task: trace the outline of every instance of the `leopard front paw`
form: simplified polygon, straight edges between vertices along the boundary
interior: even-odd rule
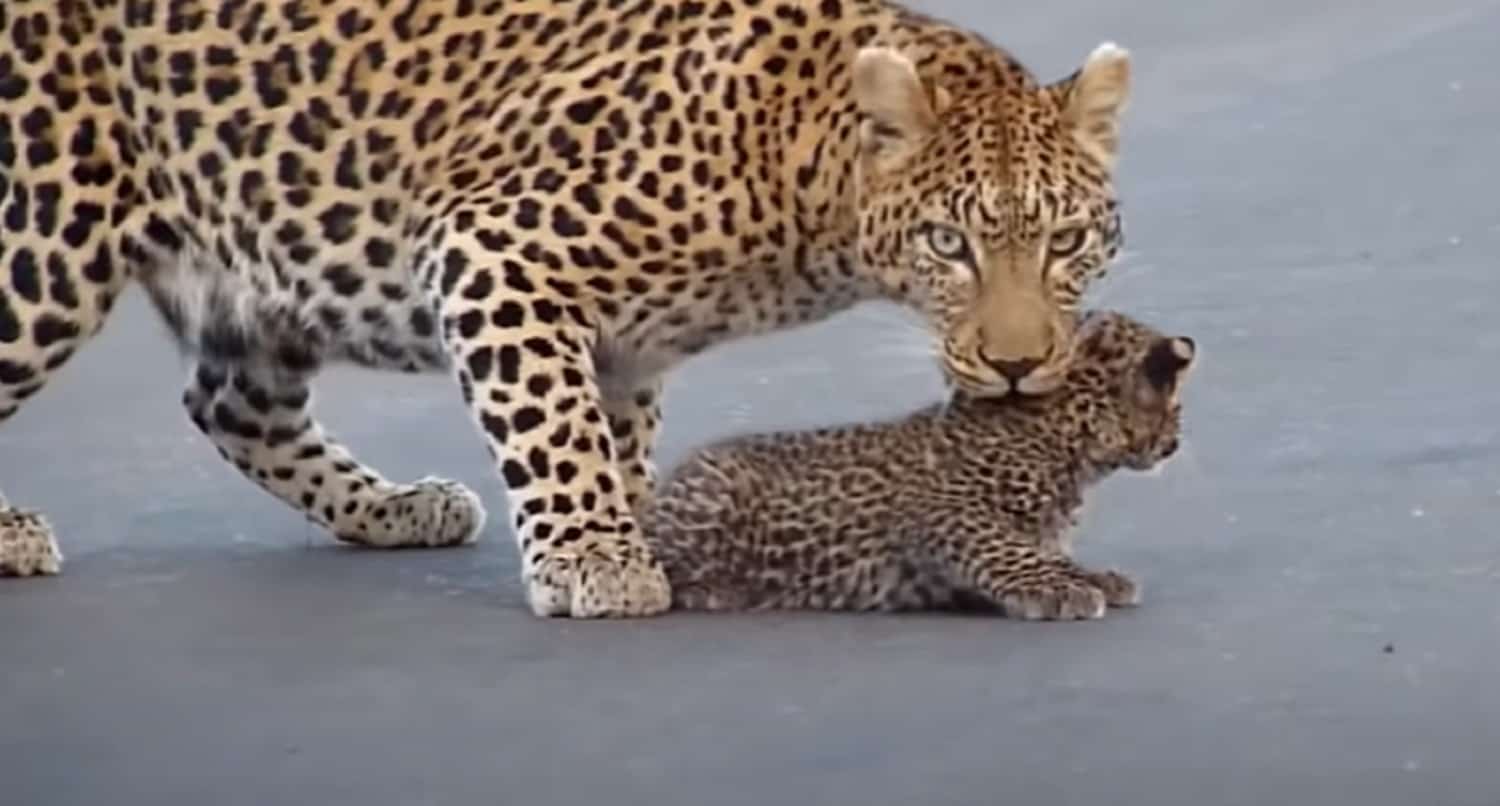
[[[1106,571],[1088,572],[1084,575],[1088,582],[1103,591],[1108,607],[1131,607],[1139,604],[1141,600],[1141,586],[1124,573],[1111,569]]]
[[[36,575],[54,575],[59,574],[63,558],[53,531],[45,519],[39,513],[0,507],[0,576],[26,577]]]
[[[1010,617],[1028,620],[1080,620],[1101,618],[1106,610],[1106,595],[1101,589],[1081,580],[1062,578],[1028,583],[1014,587],[1003,594],[1000,603],[1005,614]]]
[[[563,548],[550,550],[527,576],[528,600],[534,613],[539,616],[566,616],[574,618],[612,618],[651,616],[665,611],[671,606],[671,589],[664,570],[642,543],[614,541],[577,549]]]

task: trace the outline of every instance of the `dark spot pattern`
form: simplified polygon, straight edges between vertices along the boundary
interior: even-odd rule
[[[74,1],[0,9],[0,420],[10,415],[100,327],[128,280],[139,279],[173,335],[203,363],[183,396],[190,418],[248,478],[347,540],[387,546],[434,539],[397,532],[454,498],[387,482],[326,435],[309,411],[309,378],[332,360],[405,372],[448,370],[475,411],[512,501],[527,566],[557,543],[614,558],[642,588],[597,594],[602,612],[645,612],[663,603],[631,512],[650,495],[660,379],[644,377],[726,339],[815,321],[871,295],[938,301],[953,310],[984,309],[940,278],[955,276],[912,252],[916,210],[996,240],[1049,239],[1056,298],[1076,300],[1122,241],[1107,170],[1061,135],[1056,100],[1006,54],[966,31],[880,3],[588,2],[517,7],[502,2],[269,4],[126,1],[114,15],[86,12]],[[892,172],[855,176],[863,152],[901,131],[860,117],[851,74],[859,46],[879,41],[922,53],[922,79],[948,89],[939,130]],[[1060,219],[1089,222],[1069,250],[1047,228]],[[598,568],[566,584],[604,585]],[[950,370],[965,371],[968,356],[950,355]]]

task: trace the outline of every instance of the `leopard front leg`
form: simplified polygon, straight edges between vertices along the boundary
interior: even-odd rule
[[[603,406],[616,447],[616,464],[622,474],[627,503],[637,516],[652,497],[657,479],[657,470],[653,456],[656,437],[661,421],[661,399],[663,384],[659,377],[616,388],[606,383]]]
[[[595,329],[579,303],[541,280],[550,270],[489,253],[482,245],[454,237],[443,249],[444,332],[463,393],[474,413],[507,488],[531,609],[539,616],[604,617],[644,616],[662,612],[670,606],[670,588],[662,567],[643,540],[629,502],[628,473],[622,472],[593,359]]]
[[[1040,549],[1037,541],[997,529],[994,534],[978,535],[961,532],[945,536],[944,553],[952,584],[958,588],[981,596],[1010,617],[1031,620],[1062,620],[1095,619],[1104,615],[1111,598],[1099,584],[1105,580],[1093,576],[1065,555]]]
[[[429,477],[410,484],[392,483],[354,457],[348,449],[331,438],[311,415],[311,395],[307,376],[278,369],[253,370],[246,367],[221,367],[201,362],[192,374],[182,400],[196,426],[214,443],[220,454],[257,485],[332,532],[341,541],[374,548],[443,547],[473,542],[483,525],[486,514],[476,494],[457,482]]]
[[[1084,569],[1082,573],[1084,578],[1104,593],[1108,607],[1114,608],[1137,606],[1141,600],[1141,585],[1131,577],[1117,570],[1096,571]]]

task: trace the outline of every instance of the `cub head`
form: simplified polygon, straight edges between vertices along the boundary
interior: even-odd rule
[[[1112,45],[1100,45],[1072,77],[1041,87],[1023,69],[992,48],[970,43],[967,50],[941,50],[916,63],[901,51],[866,47],[853,65],[853,90],[862,115],[857,178],[860,260],[887,294],[922,311],[941,340],[944,372],[960,391],[978,397],[1042,394],[1058,386],[1067,369],[1078,301],[1090,282],[1102,274],[1121,246],[1121,227],[1112,183],[1120,118],[1128,94],[1129,64],[1126,52]]]
[[[1094,464],[1106,467],[1124,466],[1147,471],[1172,456],[1179,447],[1181,431],[1180,391],[1197,357],[1194,340],[1181,336],[1168,336],[1125,315],[1112,312],[1092,312],[1082,319],[1077,332],[1073,361],[1059,394],[1064,396],[1063,408],[1080,433],[1084,434],[1087,457]]]

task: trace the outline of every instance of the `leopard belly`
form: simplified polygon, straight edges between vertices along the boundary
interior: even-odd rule
[[[265,363],[295,371],[311,371],[325,363],[349,362],[363,367],[412,373],[446,371],[451,363],[443,345],[437,299],[411,271],[392,272],[375,282],[359,281],[359,289],[349,289],[350,279],[338,280],[344,269],[324,269],[320,281],[278,271],[275,265],[239,257],[226,264],[218,256],[187,248],[174,259],[158,262],[142,278],[149,295],[184,350],[218,364]]]

